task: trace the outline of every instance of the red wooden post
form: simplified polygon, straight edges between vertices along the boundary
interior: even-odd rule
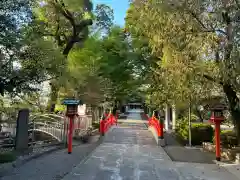
[[[155,120],[157,127],[158,137],[162,136],[161,135],[161,127],[160,129],[161,125],[160,123],[157,119]]]
[[[73,128],[73,124],[74,116],[69,116],[69,122],[70,120],[69,124],[69,128],[68,141],[68,154],[71,154],[72,152],[72,140]]]
[[[210,120],[211,122],[215,124],[215,148],[216,156],[216,160],[219,161],[221,160],[220,137],[220,125],[224,120],[223,110],[227,109],[226,108],[224,105],[218,104],[220,105],[215,105],[214,107],[210,108],[212,112],[212,114]]]
[[[159,121],[160,127],[160,134],[159,138],[162,139],[164,138],[164,134],[163,129],[164,126],[162,118],[161,117]]]
[[[216,160],[219,161],[221,160],[221,156],[220,145],[220,122],[218,121],[216,122],[215,123],[215,138],[216,152]]]
[[[77,116],[78,116],[78,106],[80,103],[80,101],[75,99],[65,99],[62,104],[67,105],[67,107],[66,116],[69,117],[69,122],[68,139],[68,154],[71,154],[72,152],[72,143],[73,129],[74,127],[72,126],[75,126],[74,121],[74,117]]]

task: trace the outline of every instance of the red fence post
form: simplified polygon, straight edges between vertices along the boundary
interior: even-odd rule
[[[69,122],[70,120],[69,124],[69,128],[68,141],[68,154],[71,154],[72,152],[72,141],[73,127],[74,116],[69,116]]]
[[[215,125],[215,138],[216,152],[216,160],[219,161],[221,160],[221,156],[220,143],[220,130],[221,132],[220,127],[220,122],[216,122]]]
[[[163,121],[161,119],[163,118],[158,119],[159,116],[158,111],[154,111],[152,116],[153,117],[149,118],[149,126],[153,127],[155,131],[157,134],[157,144],[161,146],[165,146],[164,135],[163,127],[164,127]]]

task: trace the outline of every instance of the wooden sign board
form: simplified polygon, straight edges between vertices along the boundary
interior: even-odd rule
[[[81,104],[81,101],[80,100],[72,99],[64,99],[62,102],[63,105],[77,105]]]

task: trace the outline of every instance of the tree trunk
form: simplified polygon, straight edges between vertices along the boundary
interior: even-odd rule
[[[92,107],[92,118],[93,122],[98,122],[98,118],[99,120],[98,115],[99,117],[98,107],[94,105],[90,106]]]
[[[200,121],[202,124],[204,120],[201,113],[198,109],[199,108],[195,108],[197,115],[200,119]]]
[[[51,82],[50,84],[51,90],[49,102],[48,105],[49,103],[49,112],[53,113],[54,112],[57,101],[59,88],[58,87],[55,82]]]
[[[226,95],[229,103],[229,107],[232,118],[232,119],[235,129],[238,141],[238,144],[240,144],[240,115],[239,102],[239,98],[238,98],[236,93],[230,84],[223,84],[223,88],[224,92]]]

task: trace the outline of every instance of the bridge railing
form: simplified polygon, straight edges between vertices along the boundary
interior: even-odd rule
[[[36,147],[36,146],[40,146],[57,142],[62,142],[64,138],[64,116],[62,116],[54,114],[31,114],[29,120],[28,128],[29,140],[29,146]],[[1,122],[2,129],[1,127],[0,138],[0,151],[6,151],[13,150],[15,146],[16,128],[16,121],[7,121],[2,123]]]
[[[48,122],[44,121],[46,122],[31,122],[30,121],[28,130],[29,138],[29,146],[33,146],[32,147],[45,145],[51,143],[62,142],[64,138],[63,129],[63,123],[58,123]],[[9,123],[11,124],[4,123],[3,126],[2,131],[0,134],[0,150],[2,151],[11,150],[15,147],[16,127],[16,123]]]
[[[29,131],[29,146],[43,145],[51,143],[60,142],[67,142],[68,129],[69,125],[69,120],[66,116],[62,115],[52,114],[34,114],[30,115],[28,131]],[[0,135],[0,151],[7,149],[9,150],[13,149],[15,145],[16,129],[16,122],[11,121],[11,122],[2,123],[3,126],[2,131],[3,131]],[[87,115],[79,116],[74,119],[74,135],[78,136],[92,129],[92,117]]]
[[[149,127],[153,127],[158,137],[160,136],[160,130],[161,126],[160,128],[160,123],[158,119],[155,117],[151,117],[148,119],[148,123]]]
[[[43,122],[45,123],[39,122],[35,122],[34,124],[33,122],[33,127],[28,130],[31,131],[34,133],[41,132],[46,134],[47,135],[51,136],[53,140],[57,140],[58,142],[62,142],[64,138],[64,124],[61,122]],[[35,140],[34,138],[33,140]]]
[[[158,145],[159,144],[163,142],[161,141],[164,137],[163,138],[164,134],[164,130],[163,132],[164,127],[164,123],[160,121],[162,120],[157,118],[154,115],[153,116],[148,118],[148,122],[149,130],[151,130],[155,139]]]
[[[73,125],[74,123],[73,130],[73,137],[76,138],[84,136],[89,133],[91,132],[92,128],[92,116],[86,115],[75,116],[74,120]],[[63,141],[67,141],[66,137],[67,137],[68,134],[70,121],[69,118],[66,117],[64,121],[64,137]]]
[[[107,117],[105,118],[100,120],[100,132],[102,136],[104,136],[106,132],[110,129],[111,126],[116,125],[117,125],[117,116],[112,115],[114,114],[109,114],[105,116]]]

